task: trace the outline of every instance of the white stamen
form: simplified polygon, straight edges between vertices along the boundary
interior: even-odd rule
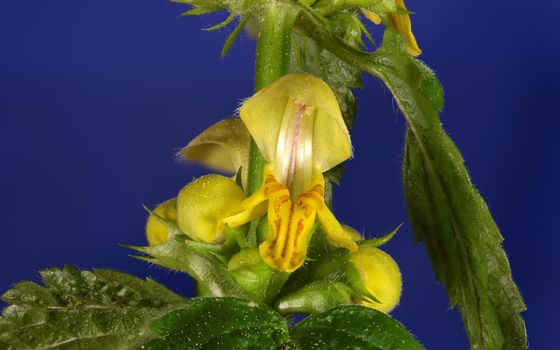
[[[275,173],[277,180],[286,185],[290,191],[292,200],[296,199],[298,195],[307,189],[306,187],[311,179],[312,169],[312,136],[314,119],[311,107],[298,100],[294,100],[293,104],[289,104],[284,113],[282,124],[278,139],[277,149],[275,163]]]

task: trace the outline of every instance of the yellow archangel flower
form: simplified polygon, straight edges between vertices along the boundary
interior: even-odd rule
[[[412,27],[410,17],[408,13],[388,13],[386,16],[386,23],[397,32],[402,35],[403,35],[406,41],[406,45],[405,49],[407,53],[413,56],[419,56],[422,52],[412,31]],[[382,21],[382,16],[379,14],[367,9],[361,9],[364,16],[378,26]],[[405,11],[407,10],[403,0],[395,0],[396,6]]]
[[[322,80],[306,74],[292,74],[284,77],[260,91],[244,102],[240,110],[240,117],[268,163],[265,169],[264,182],[259,190],[242,202],[238,207],[220,222],[234,228],[266,214],[268,218],[268,237],[259,247],[261,256],[266,263],[277,270],[291,272],[300,267],[304,262],[316,217],[321,224],[330,241],[351,251],[357,251],[357,245],[337,220],[324,202],[324,172],[351,157],[352,148],[348,131],[344,123],[336,98],[331,90]]]
[[[360,247],[359,251],[354,253],[350,254],[350,261],[353,267],[358,273],[359,279],[353,282],[355,288],[365,290],[375,297],[377,301],[367,297],[355,300],[356,303],[388,313],[398,305],[402,290],[402,280],[400,271],[398,266],[391,256],[378,248],[370,247]]]

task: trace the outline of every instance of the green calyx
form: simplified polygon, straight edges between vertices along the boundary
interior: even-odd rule
[[[283,296],[277,300],[274,306],[276,310],[283,315],[296,314],[319,314],[339,305],[346,305],[352,303],[351,290],[346,284],[342,283],[322,281],[316,281],[308,284],[296,291]]]
[[[279,291],[289,276],[289,274],[276,271],[263,262],[258,249],[252,248],[247,248],[242,250],[233,256],[228,263],[228,270],[235,280],[245,292],[250,299],[261,302],[271,302],[278,295]]]

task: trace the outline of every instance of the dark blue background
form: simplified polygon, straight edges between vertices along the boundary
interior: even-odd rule
[[[254,53],[254,42],[243,36],[224,60],[218,55],[230,29],[209,33],[199,30],[224,17],[177,18],[182,7],[162,1],[89,1],[61,0],[53,1],[1,1],[0,10],[0,291],[7,290],[14,281],[37,278],[37,270],[67,263],[83,268],[109,267],[141,275],[149,275],[183,293],[192,293],[192,285],[186,277],[144,264],[127,256],[131,252],[117,244],[144,244],[143,228],[146,215],[140,204],[154,205],[174,195],[184,184],[207,170],[174,163],[173,152],[214,122],[231,114],[241,99],[251,94]],[[526,317],[532,349],[551,349],[560,311],[557,248],[559,242],[559,128],[560,34],[556,22],[560,7],[551,1],[446,1],[427,0],[406,2],[414,12],[413,27],[424,53],[421,57],[437,72],[446,91],[446,103],[441,119],[463,153],[474,181],[486,199],[506,239],[504,245],[509,254],[514,275],[529,307]],[[458,311],[450,310],[443,288],[434,279],[423,246],[414,244],[407,221],[400,180],[401,156],[405,124],[389,94],[376,79],[365,78],[366,88],[358,93],[360,107],[353,135],[356,157],[348,165],[341,188],[336,191],[336,214],[342,221],[372,234],[384,233],[404,221],[406,225],[386,249],[397,259],[404,275],[404,295],[394,314],[430,349],[468,349]]]

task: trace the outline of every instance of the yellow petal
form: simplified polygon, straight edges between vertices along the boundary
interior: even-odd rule
[[[220,224],[220,220],[233,210],[239,207],[245,198],[245,194],[235,182],[226,177],[219,175],[207,175],[193,181],[184,187],[179,193],[177,200],[177,224],[182,231],[194,240],[206,243],[221,243],[224,239],[224,233]]]
[[[219,226],[226,224],[233,228],[239,226],[256,219],[266,214],[267,207],[265,202],[268,198],[266,197],[264,187],[260,187],[262,188],[249,197],[244,200],[235,210],[228,212],[227,216],[220,221]]]
[[[295,202],[290,199],[290,193],[287,187],[276,180],[272,169],[272,165],[268,165],[265,169],[263,186],[251,196],[238,204],[237,208],[229,211],[217,224],[218,229],[227,223],[230,227],[235,227],[255,219],[267,213],[268,227],[268,235],[266,239],[259,247],[259,251],[263,260],[268,265],[279,271],[291,272],[297,269],[303,264],[307,251],[317,213],[322,213],[319,219],[325,228],[328,237],[337,245],[353,251],[357,251],[357,244],[353,241],[354,235],[342,227],[324,203],[324,179],[321,173],[315,170],[311,189],[299,195]]]
[[[367,291],[382,303],[372,300],[360,302],[364,305],[386,313],[390,312],[399,302],[402,289],[401,275],[398,267],[394,260],[386,253],[379,249],[372,247],[360,247],[359,251],[350,255],[350,260],[360,275],[361,280]]]
[[[325,232],[330,242],[339,247],[345,248],[353,252],[358,251],[358,246],[354,241],[352,236],[346,231],[338,221],[334,215],[326,205],[323,205],[317,212],[318,219],[322,225]]]
[[[412,31],[411,21],[409,14],[401,14],[393,13],[388,15],[389,20],[393,28],[399,33],[405,37],[406,43],[406,52],[413,56],[419,56],[422,52],[418,45],[415,37]],[[403,0],[396,0],[397,6],[401,8],[407,10]]]
[[[349,235],[352,240],[356,242],[364,239],[363,235],[355,229],[350,226],[343,224],[342,223],[342,228],[343,228],[347,235]]]
[[[404,36],[406,43],[405,49],[407,53],[413,56],[419,56],[422,52],[412,31],[412,27],[409,14],[391,13],[387,13],[386,18],[389,26],[400,34]],[[382,17],[378,14],[368,9],[362,8],[361,11],[365,17],[378,26],[382,21]],[[407,10],[404,0],[395,0],[396,7]]]
[[[358,247],[353,238],[354,235],[348,233],[346,229],[343,227],[330,210],[323,200],[324,192],[324,179],[322,175],[316,173],[314,176],[314,184],[313,191],[308,192],[318,194],[321,198],[321,202],[317,204],[317,215],[318,219],[322,225],[325,233],[327,236],[328,240],[337,246],[345,248],[353,252],[357,251]]]
[[[156,245],[168,241],[172,233],[169,227],[153,214],[150,214],[146,224],[146,233],[147,239],[150,245]],[[154,211],[154,213],[158,215],[165,220],[176,221],[177,217],[176,198],[172,198],[158,205]]]
[[[326,83],[315,77],[305,74],[291,74],[285,76],[258,92],[252,97],[245,101],[240,109],[240,116],[266,159],[275,166],[274,173],[278,181],[288,186],[293,200],[305,190],[311,178],[312,171],[317,170],[322,173],[351,157],[352,149],[349,134],[343,119],[335,96]]]
[[[313,177],[313,185],[310,189],[299,195],[295,202],[291,202],[289,190],[277,181],[268,166],[265,175],[265,195],[269,198],[268,205],[268,238],[260,245],[259,250],[264,261],[272,267],[280,271],[292,272],[301,266],[307,253],[310,238],[315,220],[318,215],[319,220],[323,225],[329,239],[337,245],[357,252],[357,246],[348,232],[344,230],[324,202],[324,180],[322,174],[316,171]]]
[[[248,167],[249,149],[251,138],[243,122],[239,119],[225,119],[213,125],[201,133],[179,152],[179,155],[188,160],[198,162],[204,165],[217,170],[235,174],[242,167],[242,175],[243,183],[246,183]]]
[[[265,242],[260,245],[259,250],[264,261],[270,266],[280,271],[291,272],[297,269],[303,264],[307,251],[311,232],[316,216],[316,204],[306,199],[308,192],[303,193],[297,202],[292,202],[287,188],[276,181],[272,175],[264,179],[267,190],[267,194],[269,198],[268,207],[268,236]]]
[[[361,11],[365,17],[371,21],[376,25],[377,25],[381,24],[382,20],[382,19],[379,15],[372,11],[364,8],[362,8]]]

